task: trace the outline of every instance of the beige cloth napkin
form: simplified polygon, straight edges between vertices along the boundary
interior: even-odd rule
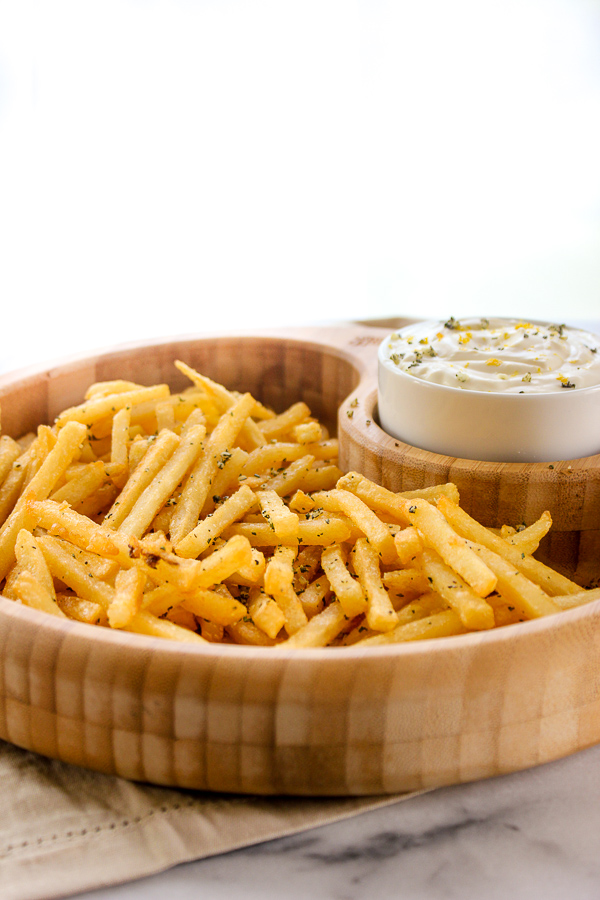
[[[117,884],[155,873],[185,861],[199,859],[318,826],[413,796],[409,793],[392,797],[341,798],[265,798],[183,791],[143,785],[81,769],[32,754],[0,741],[0,900],[48,900],[87,890]]]

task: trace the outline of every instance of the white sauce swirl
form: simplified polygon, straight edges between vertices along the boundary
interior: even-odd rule
[[[600,337],[563,325],[540,324],[512,319],[497,318],[485,319],[473,318],[457,320],[452,318],[445,322],[424,322],[409,326],[390,336],[385,353],[387,367],[400,369],[408,374],[425,381],[473,391],[519,393],[550,392],[584,388],[600,384]]]

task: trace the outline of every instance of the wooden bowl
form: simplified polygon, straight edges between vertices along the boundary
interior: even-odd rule
[[[151,783],[210,790],[262,794],[335,795],[391,793],[471,780],[521,769],[566,755],[600,741],[600,603],[494,631],[399,646],[295,651],[215,645],[200,648],[56,619],[0,597],[0,737],[26,749],[93,769]],[[183,381],[171,362],[178,357],[233,388],[245,388],[278,408],[303,397],[324,420],[334,420],[339,405],[343,462],[396,489],[450,478],[460,481],[464,504],[480,515],[482,493],[491,498],[492,515],[520,521],[538,513],[539,498],[523,499],[533,485],[555,485],[545,493],[576,532],[598,528],[598,458],[572,463],[573,478],[565,465],[544,474],[518,465],[483,465],[439,458],[404,446],[383,434],[376,424],[375,383],[376,347],[385,332],[359,327],[307,330],[270,337],[185,338],[126,348],[0,379],[3,429],[14,436],[52,418],[63,407],[78,402],[89,382],[119,377],[145,382],[169,381],[176,389]],[[578,536],[578,566],[598,575],[598,563],[581,558],[593,541]],[[359,404],[350,408],[346,398],[356,398]],[[582,510],[569,519],[570,507]]]

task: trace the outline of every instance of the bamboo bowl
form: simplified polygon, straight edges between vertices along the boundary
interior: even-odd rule
[[[383,794],[462,782],[518,770],[561,757],[600,741],[600,603],[495,631],[391,647],[291,651],[227,646],[193,647],[56,619],[0,597],[0,737],[26,749],[92,769],[150,783],[206,790],[260,794],[321,795]],[[186,338],[127,347],[93,357],[73,359],[49,369],[23,372],[0,378],[3,430],[12,435],[23,433],[79,400],[89,382],[120,377],[148,383],[167,380],[175,389],[183,383],[172,361],[180,358],[231,388],[249,390],[277,408],[303,398],[318,416],[333,425],[338,409],[342,466],[358,469],[393,489],[407,489],[450,478],[458,483],[464,507],[488,523],[529,521],[548,506],[557,520],[559,538],[546,549],[550,556],[558,547],[563,565],[589,581],[599,575],[600,457],[555,465],[487,464],[448,459],[407,447],[384,434],[376,422],[376,348],[385,331],[357,326],[338,329],[301,330],[267,337]]]

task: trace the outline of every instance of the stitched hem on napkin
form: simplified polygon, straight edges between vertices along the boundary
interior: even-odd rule
[[[318,798],[259,797],[203,793],[142,785],[88,771],[32,754],[0,741],[0,799],[3,811],[0,821],[1,900],[49,900],[88,890],[106,887],[160,872],[182,862],[204,858],[329,823],[415,795],[407,794],[388,797]]]

